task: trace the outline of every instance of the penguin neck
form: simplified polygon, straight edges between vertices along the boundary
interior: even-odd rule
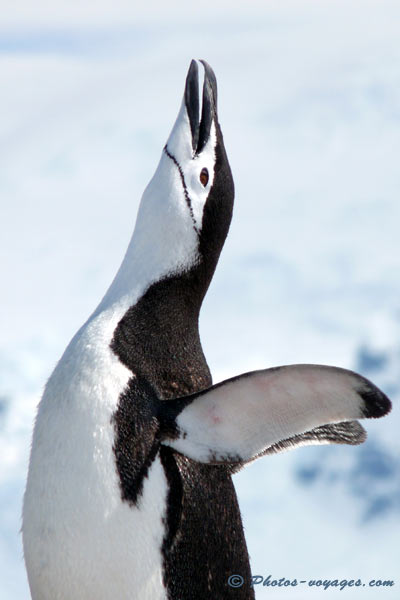
[[[167,276],[152,284],[137,302],[128,309],[116,327],[111,344],[111,348],[125,366],[129,368],[137,378],[143,378],[153,386],[159,398],[167,399],[189,394],[209,386],[212,382],[210,372],[201,347],[198,324],[201,305],[211,279],[203,263],[199,263],[184,272]]]

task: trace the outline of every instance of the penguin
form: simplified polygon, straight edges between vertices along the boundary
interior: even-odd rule
[[[143,195],[134,232],[121,266],[100,304],[71,341],[47,383],[36,416],[23,509],[23,547],[32,600],[220,600],[248,600],[254,598],[247,548],[231,474],[259,457],[298,446],[335,443],[360,444],[367,436],[358,419],[383,417],[390,411],[390,401],[374,384],[354,372],[335,367],[299,364],[249,372],[213,385],[199,337],[198,316],[230,226],[234,197],[234,185],[217,113],[217,86],[214,72],[205,61],[191,61],[181,107],[155,173]],[[233,589],[228,580],[232,574],[239,574],[245,585]]]

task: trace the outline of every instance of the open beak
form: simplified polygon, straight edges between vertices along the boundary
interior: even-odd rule
[[[204,68],[204,80],[202,94],[202,101],[201,120],[199,114],[200,108],[199,87],[198,66],[197,61],[192,59],[186,80],[184,99],[190,123],[192,139],[192,147],[195,154],[199,154],[207,143],[210,135],[212,121],[217,115],[217,87],[215,74],[206,61],[200,60]]]

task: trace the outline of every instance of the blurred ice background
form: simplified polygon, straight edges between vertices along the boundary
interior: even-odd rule
[[[220,118],[236,184],[236,206],[230,234],[202,312],[202,341],[216,381],[245,370],[297,362],[325,363],[356,369],[382,387],[396,403],[391,416],[367,425],[370,439],[361,447],[312,447],[260,460],[235,477],[254,574],[291,579],[361,579],[368,584],[358,589],[258,588],[256,598],[319,599],[333,596],[398,599],[400,514],[399,413],[396,402],[400,396],[400,66],[400,3],[386,0],[267,1],[133,2],[102,0],[93,3],[2,0],[0,22],[0,197],[1,201],[0,422],[0,600],[29,599],[19,532],[21,506],[33,418],[43,385],[71,336],[93,310],[115,273],[130,238],[141,193],[153,173],[180,104],[189,59],[204,58],[212,65],[218,77]],[[369,579],[395,580],[394,588],[369,588]]]

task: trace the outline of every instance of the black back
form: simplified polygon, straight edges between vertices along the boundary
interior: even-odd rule
[[[164,562],[164,581],[171,600],[223,599],[231,597],[239,600],[254,598],[252,591],[247,587],[236,589],[228,587],[227,580],[231,574],[240,574],[249,582],[250,574],[248,557],[236,495],[228,468],[197,463],[160,444],[160,405],[169,399],[189,394],[208,387],[213,383],[201,347],[198,330],[198,309],[192,301],[193,295],[188,291],[193,280],[197,280],[199,270],[195,269],[183,276],[165,279],[151,286],[139,302],[129,310],[119,324],[111,346],[123,363],[134,372],[128,390],[121,396],[118,408],[114,416],[116,430],[115,453],[123,500],[135,505],[140,497],[149,467],[159,452],[169,486],[167,502],[166,532],[162,547]]]
[[[114,449],[119,476],[122,499],[133,506],[139,501],[148,471],[156,456],[160,456],[169,486],[164,538],[161,549],[164,562],[164,580],[170,600],[221,600],[225,599],[248,600],[254,598],[254,591],[249,587],[250,575],[249,560],[236,495],[228,467],[196,463],[160,443],[162,433],[160,416],[169,400],[205,389],[213,383],[201,346],[198,325],[201,304],[214,272],[231,220],[234,193],[233,182],[218,123],[216,159],[213,185],[204,209],[202,228],[199,234],[199,255],[197,264],[184,273],[165,278],[151,285],[139,301],[129,309],[117,326],[111,345],[116,355],[133,373],[128,389],[121,395],[114,419],[116,434]],[[240,574],[248,584],[240,588],[228,587],[228,576]]]

